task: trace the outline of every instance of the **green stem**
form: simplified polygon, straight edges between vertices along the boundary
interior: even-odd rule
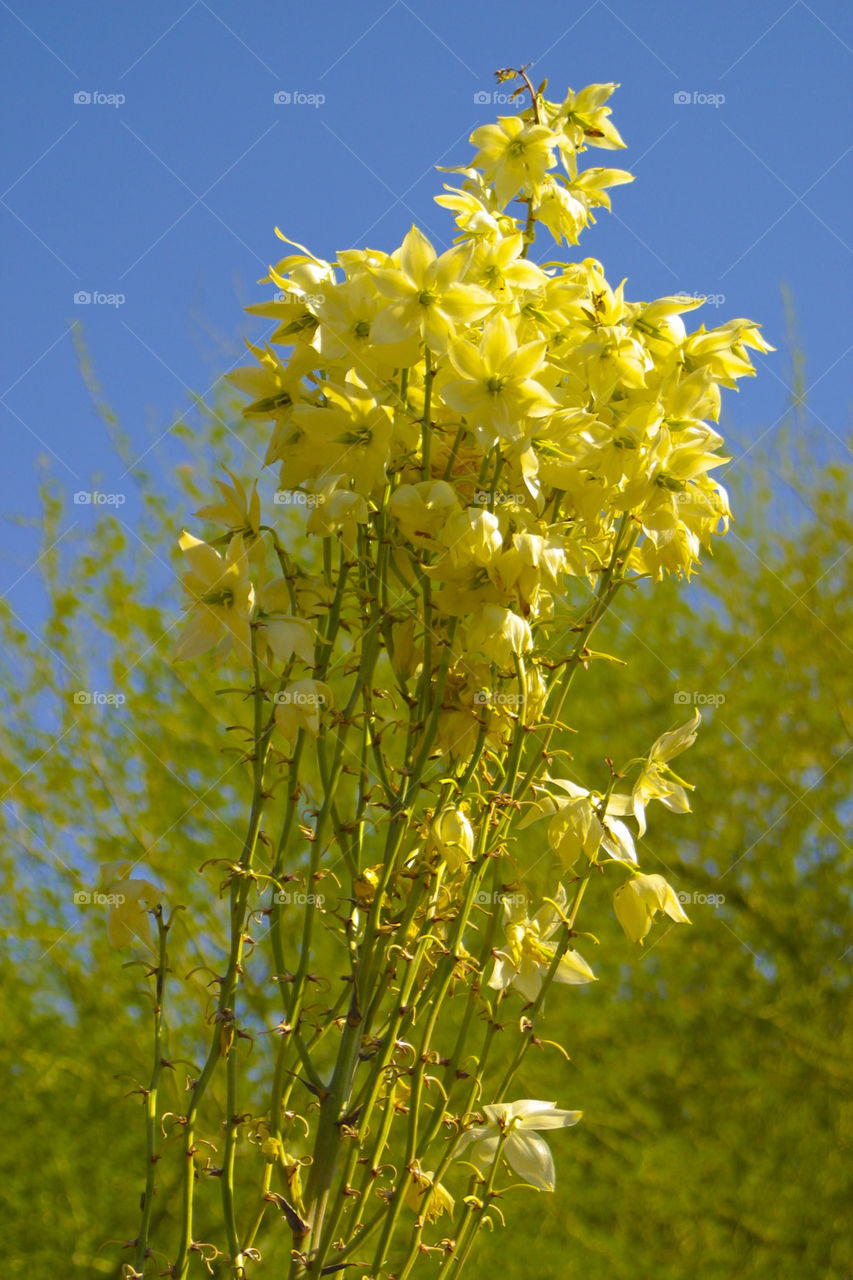
[[[136,1243],[136,1271],[143,1276],[148,1253],[148,1241],[155,1194],[155,1165],[159,1158],[156,1148],[156,1136],[158,1101],[158,1089],[163,1063],[163,1028],[164,990],[167,958],[166,947],[169,925],[162,918],[162,909],[159,904],[153,912],[158,931],[158,953],[153,1010],[154,1032],[154,1048],[152,1070],[148,1087],[145,1093],[146,1117],[146,1176],[142,1202],[142,1219]]]
[[[234,999],[240,975],[247,904],[253,885],[251,872],[256,851],[264,802],[263,778],[273,724],[272,718],[263,726],[264,692],[260,682],[256,628],[251,631],[252,644],[254,720],[253,743],[253,764],[254,786],[247,832],[238,866],[232,878],[230,946],[226,972],[220,983],[220,989],[210,1046],[204,1066],[193,1087],[184,1122],[185,1134],[181,1233],[175,1262],[172,1269],[174,1280],[185,1280],[188,1270],[193,1228],[193,1197],[195,1177],[194,1155],[195,1127],[200,1106],[218,1064],[222,1051],[222,1026],[227,1017],[234,1018]]]
[[[480,1199],[480,1207],[475,1209],[469,1219],[465,1229],[461,1232],[448,1274],[448,1280],[452,1280],[460,1274],[470,1254],[493,1194],[494,1183],[501,1160],[507,1135],[501,1135],[492,1165]],[[439,1271],[440,1276],[444,1268]]]
[[[429,479],[431,474],[430,467],[431,421],[431,401],[434,373],[432,368],[431,353],[427,346],[424,355],[425,366],[424,381],[424,408],[422,422],[421,440],[422,444],[422,466],[424,479]]]
[[[237,1228],[234,1195],[234,1168],[237,1130],[239,1122],[237,1118],[237,1056],[235,1039],[226,1058],[226,1104],[224,1157],[220,1177],[223,1211],[232,1269],[235,1275],[242,1276],[244,1272]]]

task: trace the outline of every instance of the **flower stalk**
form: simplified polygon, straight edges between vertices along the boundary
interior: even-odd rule
[[[569,698],[582,696],[577,671],[609,656],[590,651],[590,636],[629,584],[689,575],[728,522],[727,494],[711,473],[724,459],[717,429],[721,388],[753,372],[747,349],[770,350],[755,325],[743,319],[689,333],[683,319],[701,303],[694,296],[630,302],[594,258],[541,265],[530,260],[537,232],[573,246],[627,172],[580,164],[590,148],[622,149],[607,103],[616,85],[593,85],[553,102],[520,69],[498,72],[499,83],[516,82],[516,112],[474,130],[474,156],[436,200],[456,218],[456,241],[441,255],[415,226],[392,253],[350,248],[328,263],[297,244],[269,272],[277,297],[249,309],[275,325],[267,343],[229,379],[247,399],[243,414],[269,429],[265,463],[278,477],[273,504],[232,474],[198,516],[213,524],[208,540],[182,534],[188,614],[176,657],[229,663],[232,731],[245,734],[250,811],[239,855],[227,859],[228,918],[204,1064],[187,1086],[177,1247],[168,1274],[186,1280],[196,1253],[238,1278],[284,1274],[302,1280],[361,1266],[372,1279],[407,1278],[439,1254],[438,1275],[456,1280],[474,1256],[480,1227],[497,1219],[495,1180],[502,1169],[533,1194],[554,1189],[554,1155],[538,1131],[568,1127],[581,1117],[552,1103],[510,1096],[527,1053],[538,1044],[547,1000],[572,1000],[571,987],[594,979],[578,914],[602,909],[601,886],[612,884],[616,918],[640,946],[659,915],[688,922],[670,884],[640,869],[630,821],[643,836],[651,804],[687,813],[690,787],[669,765],[694,739],[698,717],[661,735],[647,756],[609,770],[603,792],[563,767]],[[148,1090],[146,1190],[136,1252],[137,1274],[154,1275],[150,1239],[167,927],[159,909],[154,1068]],[[215,1246],[195,1240],[195,1197],[218,1178],[222,1232]],[[131,882],[130,905],[111,924],[118,937],[153,892],[148,882]],[[465,1187],[468,1156],[480,1173]],[[519,1034],[497,1034],[518,1017]]]

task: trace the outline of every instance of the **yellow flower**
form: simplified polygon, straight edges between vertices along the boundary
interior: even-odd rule
[[[417,227],[412,226],[399,251],[399,266],[374,268],[371,273],[380,292],[392,300],[376,317],[370,330],[373,343],[401,343],[419,334],[433,353],[442,355],[458,327],[466,328],[494,308],[494,298],[486,289],[460,282],[470,261],[470,246],[456,247],[437,257],[433,246]]]
[[[455,222],[468,238],[492,240],[503,235],[512,235],[517,229],[517,220],[501,212],[502,208],[492,188],[485,183],[481,174],[475,168],[463,168],[444,171],[465,174],[466,180],[461,188],[445,185],[444,190],[450,194],[434,197],[436,204],[456,211]]]
[[[527,532],[518,532],[513,535],[512,545],[504,551],[490,569],[490,577],[507,592],[515,592],[524,607],[523,612],[534,610],[538,605],[543,587],[558,591],[563,586],[562,577],[569,567],[566,540],[554,535],[544,536]]]
[[[651,926],[655,914],[660,911],[677,923],[691,923],[676,894],[664,877],[656,874],[648,875],[638,874],[615,891],[613,902],[615,913],[627,937],[641,945]]]
[[[556,165],[555,148],[558,143],[558,136],[546,126],[527,122],[520,116],[499,117],[497,123],[483,126],[473,132],[469,140],[478,150],[471,163],[475,167],[482,170],[485,181],[493,183],[499,203],[502,207],[520,191],[526,196],[534,196],[547,171]]]
[[[451,513],[441,534],[441,540],[447,548],[450,563],[454,566],[465,564],[488,565],[500,554],[503,542],[499,516],[479,506]]]
[[[459,338],[449,349],[450,359],[461,379],[442,382],[440,389],[445,401],[478,428],[478,437],[483,448],[491,448],[498,438],[515,442],[530,432],[529,420],[545,417],[558,407],[551,393],[533,377],[545,364],[547,347],[545,341],[534,341],[519,347],[513,325],[502,315],[489,321],[478,346]]]
[[[526,291],[545,289],[549,280],[542,268],[522,257],[524,246],[523,236],[520,232],[503,236],[490,243],[483,242],[476,247],[469,271],[470,277],[494,292],[505,291],[511,295]]]
[[[102,865],[100,880],[105,889],[97,897],[105,897],[109,908],[107,920],[107,934],[110,945],[116,949],[122,949],[137,941],[151,948],[151,922],[148,911],[162,900],[162,892],[149,881],[130,877],[134,864],[128,861],[119,861]]]
[[[471,859],[474,847],[474,831],[466,814],[459,808],[445,808],[435,815],[430,828],[428,843],[428,848],[438,853],[452,873],[461,870]]]
[[[612,793],[602,816],[603,795],[589,791],[568,779],[546,776],[543,785],[534,788],[540,795],[519,823],[519,831],[545,815],[551,818],[548,831],[549,842],[566,870],[582,855],[593,861],[601,850],[613,860],[636,864],[637,857],[633,839],[627,826],[614,815],[630,813],[631,796]],[[553,795],[554,787],[565,794]]]
[[[493,604],[486,604],[480,613],[469,622],[466,630],[468,643],[471,648],[479,651],[502,668],[512,667],[512,655],[520,655],[532,649],[533,643],[529,623],[509,610]]]
[[[246,343],[258,361],[258,365],[240,367],[226,375],[226,380],[253,399],[242,411],[244,417],[279,417],[286,414],[300,396],[302,379],[312,366],[311,349],[301,351],[286,364],[268,347],[261,348]]]
[[[433,1223],[445,1213],[455,1214],[455,1200],[441,1183],[435,1184],[433,1171],[421,1171],[419,1167],[414,1167],[410,1170],[412,1179],[407,1185],[403,1203],[417,1214],[421,1214],[428,1193],[433,1189],[426,1210],[427,1221]]]
[[[322,537],[340,536],[344,546],[355,555],[357,548],[357,527],[368,522],[369,514],[367,503],[362,495],[349,490],[335,487],[342,477],[336,475],[326,487],[314,495],[318,501],[312,508],[306,526],[307,532]]]
[[[653,799],[659,800],[667,809],[676,812],[690,812],[690,805],[685,788],[690,786],[676,777],[667,766],[669,761],[690,747],[694,743],[702,714],[694,709],[693,717],[683,725],[660,736],[652,747],[632,791],[631,809],[637,821],[640,837],[646,832],[645,807]]]
[[[264,573],[265,551],[260,532],[261,508],[256,481],[252,487],[251,496],[247,495],[245,488],[228,468],[223,467],[232,484],[227,485],[217,479],[216,483],[221,495],[221,500],[206,504],[194,513],[199,519],[205,519],[225,527],[233,535],[241,534],[251,564],[260,573]]]
[[[251,498],[247,497],[245,488],[227,467],[223,467],[232,482],[229,486],[220,481],[216,481],[222,500],[204,506],[194,513],[198,517],[222,524],[233,534],[242,534],[247,540],[257,538],[260,524],[260,502],[257,492],[257,481],[253,484]]]
[[[564,238],[567,244],[577,244],[580,232],[589,223],[589,215],[586,205],[554,178],[551,178],[542,186],[540,203],[537,210],[537,220],[547,228],[559,244]]]
[[[306,619],[290,614],[291,602],[287,581],[283,579],[277,579],[266,586],[261,597],[258,613],[258,638],[261,645],[265,645],[277,666],[281,668],[294,657],[311,667],[314,662],[315,629]]]
[[[579,1122],[583,1112],[558,1109],[555,1103],[526,1099],[509,1104],[501,1103],[483,1107],[484,1123],[468,1130],[463,1134],[456,1148],[456,1157],[473,1146],[471,1160],[481,1172],[487,1173],[492,1168],[503,1138],[503,1156],[515,1172],[526,1182],[541,1190],[554,1191],[555,1173],[552,1152],[537,1131],[571,1127]]]
[[[290,682],[287,687],[275,696],[275,726],[292,745],[299,731],[304,730],[311,737],[316,739],[319,735],[321,710],[333,703],[332,692],[326,684],[310,678]]]
[[[350,381],[339,385],[328,383],[323,388],[325,405],[301,404],[295,407],[290,417],[291,433],[283,440],[277,459],[282,462],[281,487],[291,489],[308,480],[322,487],[334,477],[342,476],[360,493],[367,495],[385,483],[392,433],[392,410],[378,403],[360,382]]]
[[[373,902],[380,880],[382,869],[381,864],[373,867],[367,867],[356,876],[353,881],[353,892],[358,904],[363,907],[368,906]]]
[[[279,261],[275,267],[270,267],[268,275],[260,283],[275,283],[281,291],[276,300],[246,307],[249,313],[279,320],[279,326],[273,334],[271,341],[284,344],[309,340],[317,325],[316,310],[326,288],[333,287],[335,280],[333,267],[329,263],[317,258],[303,247],[287,239],[276,227],[276,235],[287,243],[303,250],[301,254],[289,255]]]
[[[746,349],[750,347],[764,353],[774,350],[760,334],[759,327],[744,319],[736,319],[707,332],[703,327],[687,339],[684,345],[684,362],[687,369],[692,371],[700,367],[708,368],[717,383],[736,390],[736,378],[756,375]]]
[[[506,950],[495,952],[495,965],[488,984],[491,989],[502,990],[514,986],[528,1003],[535,1001],[542,987],[543,978],[551,969],[558,944],[550,940],[561,924],[567,903],[565,888],[560,883],[555,899],[559,911],[547,902],[532,918],[528,918],[522,895],[508,896],[504,901],[504,926],[507,942]],[[595,975],[585,960],[575,950],[568,950],[559,960],[553,981],[575,985],[595,981]]]
[[[565,101],[554,109],[553,127],[561,129],[563,136],[559,145],[564,163],[569,168],[571,153],[590,145],[606,149],[625,148],[625,143],[609,119],[612,110],[605,105],[618,83],[591,84],[576,94],[569,88]]]
[[[599,168],[590,168],[575,175],[573,163],[568,170],[574,175],[569,183],[560,175],[549,178],[543,186],[537,211],[537,220],[545,225],[559,244],[563,236],[568,244],[576,244],[582,229],[596,221],[590,209],[600,206],[610,210],[611,200],[603,188],[633,181],[633,175],[623,170]]]
[[[192,601],[185,607],[190,611],[190,619],[175,649],[175,660],[193,659],[213,648],[217,664],[234,648],[240,661],[251,662],[251,639],[250,624],[254,601],[254,588],[249,578],[249,564],[243,538],[238,535],[231,539],[224,559],[215,549],[183,530],[179,539],[179,546],[186,559],[189,571],[182,582]]]
[[[415,545],[432,550],[437,549],[438,539],[452,514],[460,511],[459,504],[453,487],[444,481],[425,481],[415,485],[407,484],[400,485],[392,494],[389,501],[389,512],[404,537]]]
[[[412,366],[417,361],[419,354],[418,335],[414,335],[402,342],[377,345],[373,332],[373,322],[386,305],[386,299],[377,292],[376,284],[367,270],[360,270],[353,279],[325,290],[317,307],[317,314],[320,322],[312,342],[322,360],[341,360],[346,368],[354,368],[363,376],[391,377],[396,368]]]

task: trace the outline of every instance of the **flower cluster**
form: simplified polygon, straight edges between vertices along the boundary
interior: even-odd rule
[[[269,273],[281,299],[248,308],[276,323],[267,345],[252,349],[258,363],[228,376],[251,400],[243,412],[271,422],[266,464],[279,469],[280,492],[305,494],[305,536],[341,540],[353,553],[383,510],[401,591],[426,572],[434,586],[432,626],[440,631],[456,618],[458,651],[511,668],[512,656],[532,650],[531,625],[546,622],[571,576],[595,580],[607,563],[623,514],[636,535],[625,563],[636,574],[690,573],[714,534],[724,530],[730,513],[725,489],[709,475],[721,462],[720,389],[753,372],[746,348],[770,350],[755,325],[745,319],[687,333],[683,317],[702,304],[695,296],[632,302],[609,283],[598,260],[536,266],[527,256],[536,224],[573,244],[595,206],[609,204],[606,188],[631,179],[623,170],[577,167],[586,147],[621,148],[624,144],[609,120],[611,85],[594,85],[557,103],[543,101],[473,133],[476,155],[439,202],[454,209],[459,233],[452,248],[440,254],[415,226],[394,252],[348,249],[332,264],[304,251],[287,255]],[[245,627],[256,599],[247,582],[242,546],[221,567],[186,538],[183,547],[192,572],[187,587],[206,621],[190,631],[180,653],[192,657],[220,622],[248,660]],[[210,508],[236,539],[257,539],[258,509],[235,494],[228,504]],[[516,200],[527,207],[526,221],[509,211]]]
[[[630,173],[580,164],[589,148],[622,149],[608,106],[614,84],[593,85],[553,103],[521,76],[530,104],[472,133],[473,155],[436,198],[456,218],[451,247],[436,246],[414,225],[393,252],[356,247],[327,262],[278,233],[290,250],[264,278],[278,295],[248,309],[272,324],[251,365],[228,375],[247,400],[242,414],[267,428],[265,465],[275,478],[275,502],[267,503],[234,476],[198,514],[214,527],[207,543],[183,533],[188,619],[176,656],[229,658],[250,669],[255,718],[249,761],[255,785],[250,831],[232,886],[232,961],[216,1018],[231,1029],[252,877],[279,886],[300,876],[309,888],[335,867],[349,876],[335,910],[323,912],[323,895],[308,894],[300,944],[282,922],[280,892],[270,910],[274,972],[286,975],[281,1045],[265,1141],[285,1141],[285,1105],[296,1080],[308,1080],[319,1114],[304,1207],[289,1206],[297,1260],[319,1275],[364,1225],[349,1202],[370,1191],[388,1208],[373,1268],[379,1275],[406,1206],[417,1215],[401,1277],[431,1248],[466,1258],[501,1167],[541,1190],[554,1186],[552,1153],[535,1131],[573,1125],[580,1115],[540,1102],[505,1101],[551,984],[590,984],[595,972],[575,945],[577,914],[594,869],[629,877],[615,892],[614,912],[632,941],[642,943],[656,913],[687,921],[671,885],[639,870],[637,848],[651,801],[685,813],[689,787],[669,765],[695,738],[699,713],[591,790],[575,777],[555,777],[549,748],[576,672],[596,657],[587,642],[619,588],[636,579],[690,574],[729,518],[728,495],[711,473],[725,460],[717,428],[722,390],[754,372],[748,351],[771,349],[748,319],[688,330],[695,296],[631,302],[596,260],[532,262],[538,229],[571,246]],[[336,1028],[336,1065],[325,1082],[303,1031],[318,912],[347,948],[349,1014],[316,1026],[317,1041]],[[522,1038],[499,1082],[487,1083],[490,1036],[469,1086],[463,1051],[478,1011],[493,1028],[500,1002],[521,998]],[[426,1246],[422,1232],[457,1204],[441,1180],[466,1151],[488,1192],[467,1197],[456,1244]],[[547,818],[546,894],[515,833],[539,818]],[[407,1160],[389,1188],[376,1179],[396,1141]],[[281,833],[268,859],[258,826],[264,805]],[[442,1005],[457,996],[467,1004],[460,1019],[441,1021]],[[406,1140],[395,1138],[397,1115],[409,1116]]]

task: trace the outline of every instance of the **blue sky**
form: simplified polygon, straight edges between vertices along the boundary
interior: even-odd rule
[[[787,364],[781,284],[791,288],[808,363],[811,414],[827,452],[846,455],[851,364],[851,110],[853,11],[844,0],[700,4],[658,0],[522,5],[413,0],[305,5],[207,0],[113,4],[0,1],[0,24],[8,61],[0,89],[7,122],[0,211],[5,257],[2,399],[4,454],[0,499],[4,513],[36,514],[39,456],[70,495],[80,489],[121,490],[123,469],[97,417],[77,367],[70,325],[80,320],[96,374],[140,454],[181,416],[192,392],[211,400],[219,374],[241,360],[242,336],[260,336],[263,323],[243,315],[241,306],[269,295],[255,283],[281,251],[274,225],[326,258],[353,244],[392,249],[415,220],[439,246],[453,238],[452,217],[431,202],[442,181],[433,166],[466,162],[470,130],[508,109],[481,99],[494,90],[494,68],[532,60],[536,77],[549,76],[552,97],[594,81],[619,81],[613,116],[629,147],[608,158],[637,174],[636,183],[613,191],[614,216],[603,214],[571,256],[600,258],[612,283],[628,276],[627,295],[639,299],[687,291],[725,300],[696,314],[709,325],[740,315],[760,321],[779,354],[758,358],[759,376],[727,399],[725,420],[737,466],[748,468],[756,441],[768,442],[785,409]],[[23,618],[38,615],[34,534],[3,523],[0,587]],[[92,518],[78,506],[68,521]],[[75,303],[80,292],[102,300]]]

